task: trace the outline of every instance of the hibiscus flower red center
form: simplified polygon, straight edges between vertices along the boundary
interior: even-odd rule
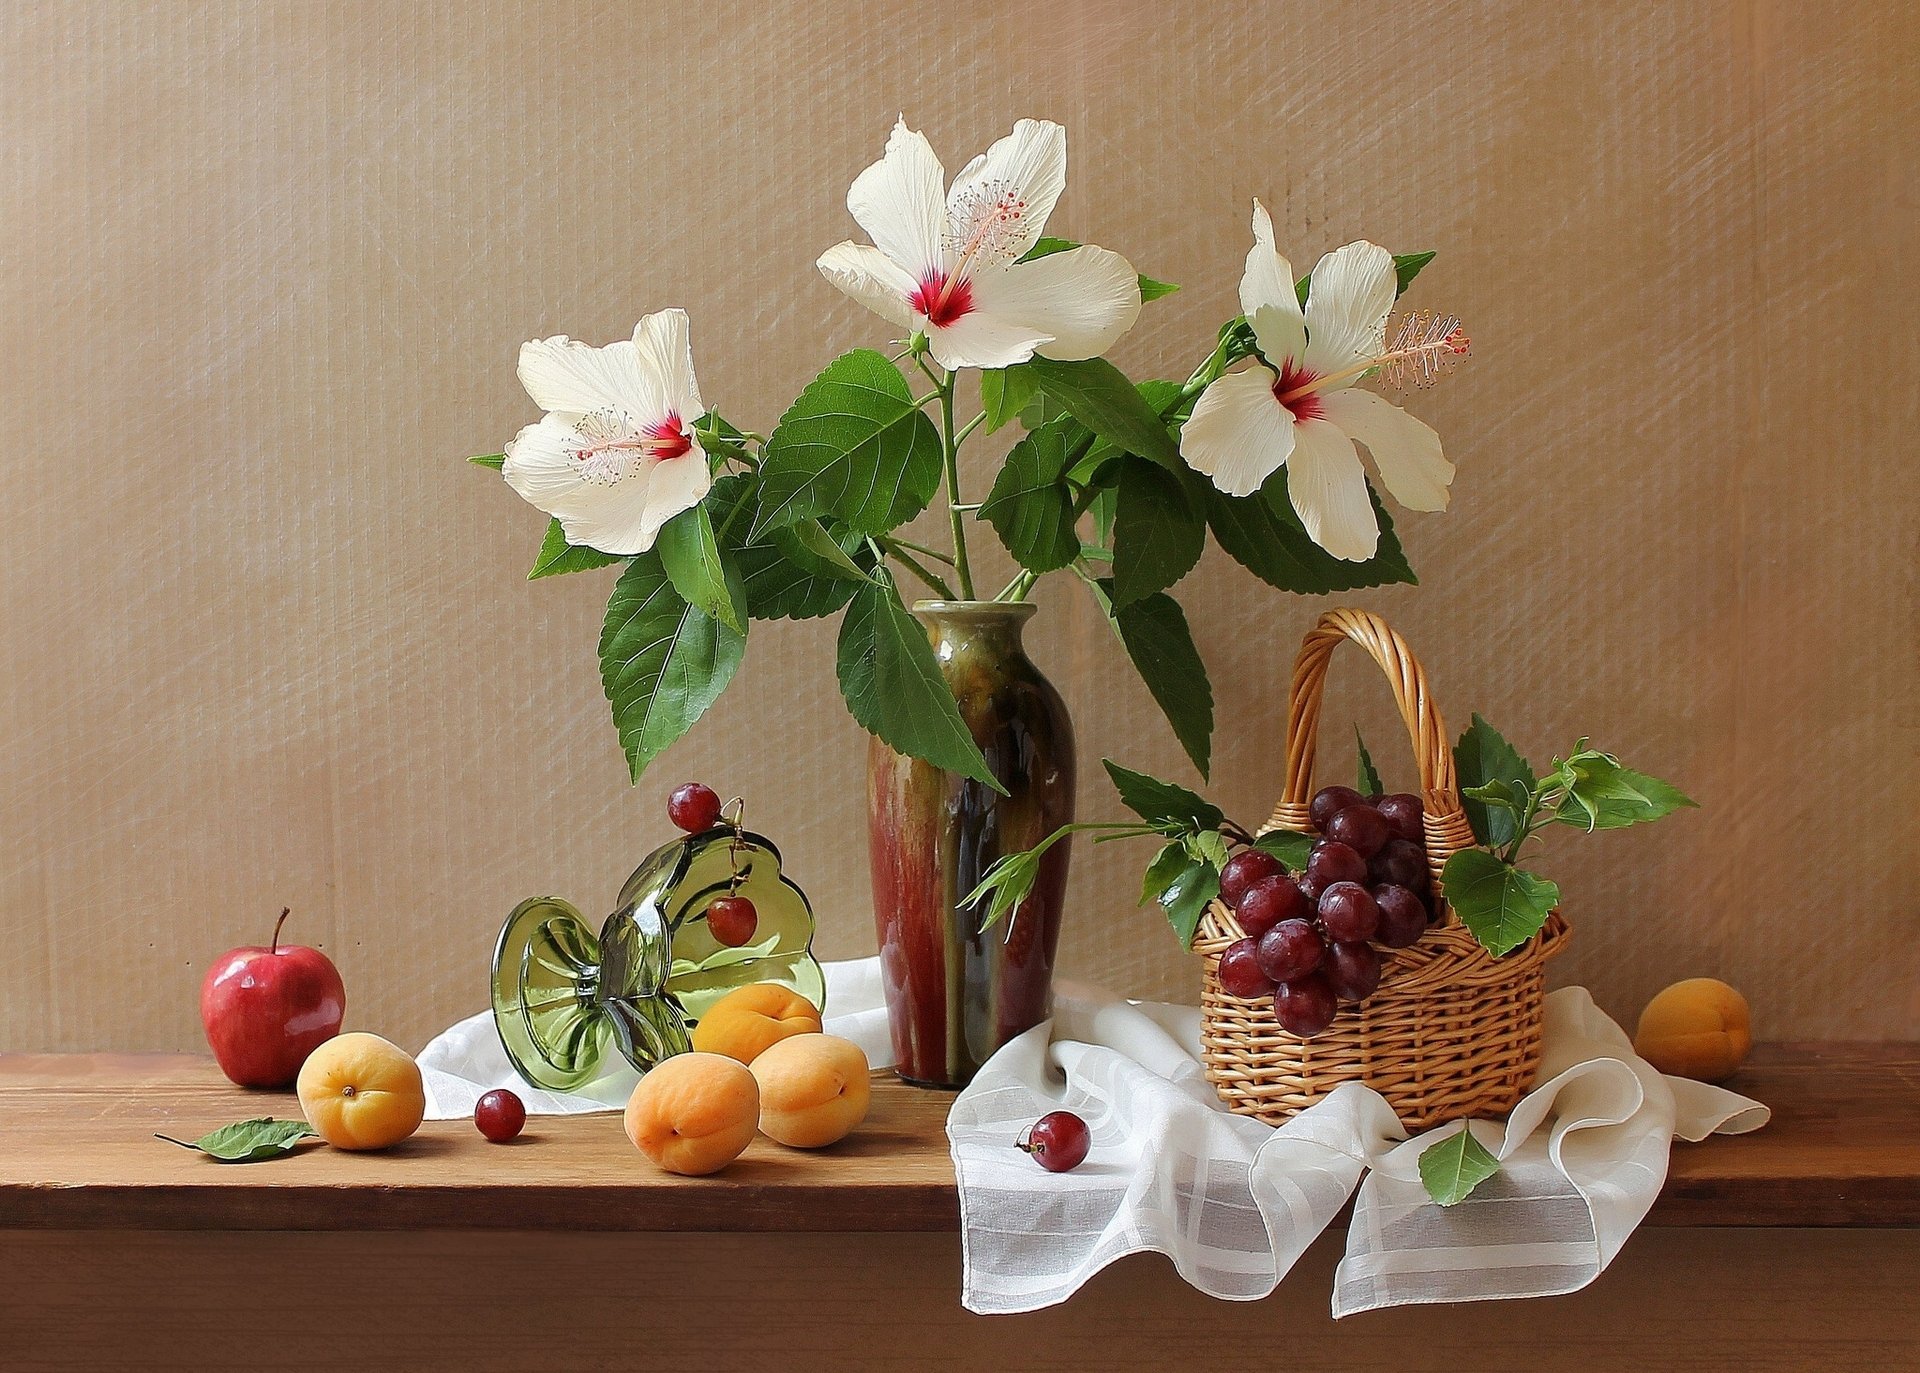
[[[933,326],[947,327],[974,310],[970,282],[958,275],[929,270],[909,297],[909,304]]]
[[[676,458],[691,451],[693,444],[678,415],[671,412],[668,416],[645,427],[644,435],[650,441],[647,446],[655,457],[662,459]]]
[[[1272,389],[1276,400],[1291,412],[1296,422],[1323,419],[1325,415],[1322,393],[1311,388],[1321,379],[1318,374],[1300,365],[1296,360],[1288,359],[1283,363]]]

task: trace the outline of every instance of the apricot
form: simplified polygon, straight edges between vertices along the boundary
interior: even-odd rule
[[[732,1058],[714,1053],[695,1052],[668,1058],[646,1073],[634,1090],[625,1109],[624,1122],[629,1139],[641,1153],[665,1171],[692,1176],[711,1174],[727,1166],[744,1151],[755,1135],[760,1109],[759,1088],[750,1070]]]
[[[822,1033],[796,1034],[775,1043],[754,1059],[749,1070],[760,1086],[760,1130],[779,1143],[800,1148],[818,1148],[840,1141],[866,1117],[870,1102],[870,1066],[862,1050],[848,1039]]]
[[[308,1124],[329,1144],[342,1150],[375,1150],[389,1147],[413,1135],[424,1119],[426,1104],[423,1076],[413,1058],[390,1041],[368,1032],[351,1032],[326,1040],[307,1057],[299,1073],[295,1089]]]
[[[1634,1040],[1635,1050],[1662,1073],[1713,1083],[1723,1081],[1738,1069],[1751,1047],[1749,1006],[1743,996],[1730,985],[1713,978],[1695,978],[1676,982],[1656,994],[1641,1014]]]
[[[789,1036],[822,1031],[821,1012],[801,994],[777,983],[765,982],[740,987],[715,1003],[693,1028],[691,1039],[695,1051],[723,1055],[748,1065],[770,1046]]]

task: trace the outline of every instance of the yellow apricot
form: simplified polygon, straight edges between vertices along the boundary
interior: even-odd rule
[[[1693,978],[1674,983],[1656,994],[1641,1014],[1634,1040],[1635,1050],[1662,1073],[1713,1083],[1723,1081],[1738,1069],[1751,1047],[1750,1014],[1746,999],[1730,985],[1712,978]]]
[[[413,1058],[391,1042],[371,1033],[353,1032],[336,1036],[320,1045],[305,1059],[295,1086],[306,1121],[330,1145],[345,1150],[374,1150],[389,1147],[413,1135],[423,1121],[426,1105],[422,1075]]]
[[[757,1056],[749,1068],[760,1087],[760,1130],[777,1142],[799,1148],[820,1148],[842,1139],[866,1117],[870,1101],[870,1066],[860,1047],[842,1037],[808,1032],[783,1039]]]
[[[642,1154],[666,1171],[689,1176],[707,1175],[727,1166],[744,1151],[755,1135],[759,1113],[759,1088],[749,1069],[730,1057],[696,1051],[668,1058],[647,1072],[635,1088],[625,1109],[624,1122],[629,1139]]]
[[[697,1051],[724,1055],[748,1065],[771,1045],[791,1035],[819,1032],[823,1026],[819,1010],[802,995],[781,984],[765,982],[740,987],[715,1003],[692,1030],[692,1045]]]

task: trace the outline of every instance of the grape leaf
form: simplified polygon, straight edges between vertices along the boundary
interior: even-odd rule
[[[1557,885],[1510,864],[1483,849],[1469,848],[1454,853],[1442,868],[1442,888],[1447,901],[1477,942],[1497,957],[1510,953],[1537,933],[1561,898]]]
[[[842,621],[838,643],[837,673],[842,692],[854,720],[898,752],[983,783],[1004,795],[1007,790],[994,776],[959,711],[953,694],[941,674],[925,627],[907,611],[886,571],[879,570],[857,591]]]
[[[687,602],[737,633],[745,631],[746,604],[738,573],[726,566],[706,506],[698,504],[669,518],[658,532],[655,547],[676,592]]]
[[[1313,836],[1283,829],[1274,829],[1257,836],[1253,846],[1275,857],[1292,873],[1304,872],[1314,840]]]
[[[1587,830],[1614,829],[1657,820],[1681,808],[1697,807],[1697,803],[1664,781],[1620,766],[1617,761],[1603,754],[1579,754],[1567,762],[1573,781],[1556,810],[1555,820]]]
[[[1463,794],[1463,808],[1477,841],[1498,849],[1512,842],[1518,831],[1519,817],[1500,807],[1489,807],[1484,800],[1464,795],[1468,790],[1497,782],[1530,789],[1535,776],[1532,766],[1496,729],[1475,712],[1471,724],[1453,748],[1459,787]]]
[[[1117,608],[1111,613],[1125,650],[1202,778],[1210,776],[1211,735],[1214,727],[1214,700],[1209,680],[1181,607],[1166,593],[1157,592],[1130,605]]]
[[[1449,1207],[1467,1199],[1480,1184],[1496,1174],[1500,1167],[1499,1160],[1474,1137],[1467,1122],[1462,1121],[1458,1132],[1423,1150],[1417,1159],[1420,1177],[1428,1194],[1437,1205]]]
[[[1139,904],[1143,905],[1150,901],[1157,901],[1178,876],[1184,872],[1192,860],[1181,840],[1176,839],[1166,842],[1144,874]]]
[[[1184,949],[1190,947],[1200,920],[1209,903],[1218,895],[1220,888],[1220,873],[1211,863],[1203,859],[1192,859],[1165,888],[1157,898]]]
[[[619,578],[609,602],[600,642],[602,682],[635,782],[654,758],[686,733],[729,684],[744,655],[745,636],[687,603],[676,591],[658,557],[651,553],[634,558]]]
[[[534,566],[527,576],[529,580],[604,567],[618,563],[624,560],[589,547],[568,544],[561,521],[555,518],[550,521]]]
[[[1106,758],[1103,763],[1125,805],[1150,823],[1173,822],[1192,825],[1196,830],[1218,830],[1226,819],[1219,808],[1185,788],[1124,767]]]
[[[156,1138],[186,1148],[201,1151],[220,1163],[249,1163],[279,1158],[291,1153],[300,1142],[319,1136],[305,1121],[287,1121],[270,1118],[256,1118],[223,1126],[191,1143],[156,1133]]]
[[[1179,475],[1135,457],[1122,463],[1117,489],[1117,503],[1113,534],[1113,596],[1116,606],[1125,606],[1172,586],[1197,564],[1205,545],[1206,523],[1193,504]]]
[[[1229,496],[1206,483],[1203,491],[1206,519],[1221,547],[1257,577],[1280,590],[1312,595],[1416,580],[1378,495],[1370,492],[1380,528],[1380,541],[1374,557],[1361,563],[1338,559],[1313,543],[1291,507],[1283,471],[1270,478],[1261,490],[1245,497]]]
[[[1071,493],[1062,480],[1069,458],[1061,424],[1050,424],[1021,438],[1012,448],[977,516],[990,523],[1018,564],[1033,572],[1045,572],[1068,566],[1079,551]]]
[[[1372,796],[1382,794],[1384,790],[1381,781],[1357,724],[1355,728],[1358,773],[1357,790],[1364,796]]]

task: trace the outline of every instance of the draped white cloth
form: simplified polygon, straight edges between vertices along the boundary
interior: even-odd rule
[[[947,1123],[962,1212],[965,1305],[984,1314],[1030,1311],[1065,1300],[1098,1271],[1129,1252],[1162,1252],[1194,1287],[1220,1298],[1251,1301],[1269,1293],[1352,1196],[1355,1208],[1332,1299],[1335,1316],[1386,1306],[1558,1294],[1586,1286],[1610,1263],[1661,1191],[1672,1141],[1759,1129],[1769,1110],[1733,1092],[1658,1074],[1580,987],[1547,998],[1545,1056],[1538,1084],[1504,1122],[1472,1122],[1475,1135],[1502,1160],[1501,1171],[1461,1204],[1443,1209],[1429,1202],[1416,1170],[1419,1152],[1459,1127],[1454,1124],[1409,1140],[1382,1096],[1351,1083],[1278,1129],[1225,1111],[1202,1073],[1198,1008],[1123,1000],[1095,987],[1060,983],[1053,1018],[1004,1047],[955,1100]],[[465,1115],[488,1086],[513,1086],[534,1113],[606,1110],[622,1106],[636,1078],[624,1069],[572,1097],[536,1092],[517,1081],[484,1014],[452,1027],[421,1054],[432,1119]],[[828,965],[828,1030],[859,1041],[877,1068],[891,1061],[876,960]],[[1030,1123],[1057,1108],[1085,1117],[1094,1137],[1090,1157],[1072,1173],[1048,1174],[1012,1144]]]

